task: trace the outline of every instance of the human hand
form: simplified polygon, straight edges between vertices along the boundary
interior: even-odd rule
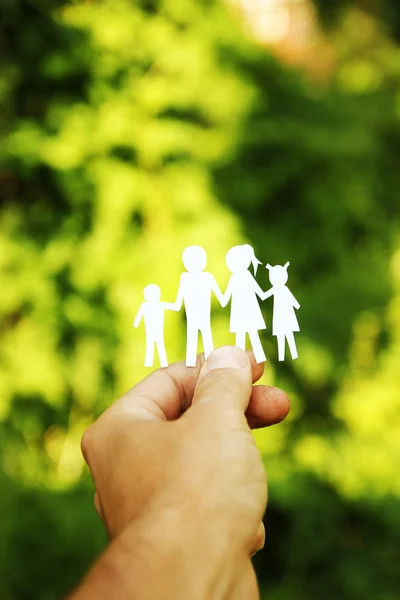
[[[263,545],[264,534],[261,521],[267,500],[265,472],[249,428],[271,425],[286,417],[289,407],[287,396],[280,389],[251,385],[262,376],[263,366],[255,363],[253,356],[233,347],[226,347],[215,350],[206,361],[199,356],[196,368],[187,368],[179,363],[153,373],[138,384],[104,413],[86,432],[82,441],[82,449],[96,485],[95,504],[111,538],[124,538],[125,548],[141,547],[141,552],[148,557],[146,568],[159,558],[165,566],[170,564],[171,556],[179,556],[179,567],[169,569],[169,581],[162,580],[153,563],[152,576],[147,578],[146,594],[138,594],[139,598],[256,598],[256,585],[249,557]],[[200,563],[204,570],[195,575]],[[189,583],[197,588],[195,596]]]

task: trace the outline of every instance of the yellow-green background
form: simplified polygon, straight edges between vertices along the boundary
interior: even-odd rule
[[[262,340],[269,359],[263,382],[282,386],[292,398],[292,411],[284,424],[255,434],[269,475],[270,499],[266,521],[267,547],[255,560],[264,599],[277,600],[394,600],[400,596],[400,65],[400,11],[395,1],[316,2],[320,31],[336,58],[328,76],[318,80],[282,63],[245,33],[234,13],[223,2],[189,0],[5,1],[1,5],[0,114],[0,594],[1,600],[56,600],[77,582],[106,541],[93,507],[93,489],[78,448],[83,429],[109,404],[144,375],[144,332],[131,327],[145,284],[157,282],[166,301],[174,300],[181,269],[181,249],[196,242],[207,249],[210,270],[223,288],[228,278],[224,255],[233,244],[250,242],[263,263],[282,264],[290,259],[290,286],[300,303],[299,361],[278,364],[271,329],[271,303],[262,306],[269,326]],[[185,329],[183,314],[166,315],[166,341],[170,362],[184,357]],[[213,307],[213,326],[217,345],[234,342],[228,328],[228,311]],[[257,280],[265,290],[268,286],[267,271],[261,266]]]

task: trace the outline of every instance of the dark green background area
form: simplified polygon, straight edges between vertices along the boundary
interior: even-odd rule
[[[193,0],[68,2],[3,0],[0,10],[0,594],[1,600],[55,600],[74,587],[107,542],[93,507],[93,486],[78,457],[80,433],[117,395],[143,374],[141,353],[129,362],[132,334],[125,322],[139,301],[150,271],[171,295],[180,266],[164,266],[176,262],[183,247],[197,236],[215,261],[224,259],[225,244],[247,239],[263,261],[279,265],[291,260],[289,285],[300,303],[299,361],[276,364],[274,341],[266,331],[263,342],[271,362],[266,375],[290,394],[294,407],[288,423],[256,435],[269,474],[270,496],[266,519],[267,544],[254,559],[264,599],[277,600],[394,600],[400,596],[400,492],[398,472],[400,461],[400,198],[400,12],[395,2],[315,1],[320,28],[336,53],[335,67],[323,82],[285,63],[243,33],[232,11],[217,1],[198,3]],[[172,355],[182,357],[185,327],[181,318],[170,330]],[[267,289],[267,274],[261,267],[259,283]],[[271,306],[262,307],[270,324]]]

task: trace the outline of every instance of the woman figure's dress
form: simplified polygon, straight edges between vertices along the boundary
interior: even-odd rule
[[[230,332],[235,333],[241,333],[261,330],[267,328],[262,315],[257,296],[257,292],[262,292],[259,287],[256,281],[248,270],[232,274],[228,286],[228,291],[230,292],[231,300]]]

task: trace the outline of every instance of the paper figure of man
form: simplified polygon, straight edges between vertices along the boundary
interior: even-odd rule
[[[213,275],[205,270],[207,263],[206,251],[201,246],[190,246],[183,251],[182,260],[187,272],[182,273],[174,309],[179,311],[184,303],[187,322],[187,332],[186,365],[192,367],[196,365],[196,360],[199,332],[202,336],[204,351],[206,357],[213,351],[214,347],[211,326],[211,294],[214,293],[222,306],[223,295]]]

